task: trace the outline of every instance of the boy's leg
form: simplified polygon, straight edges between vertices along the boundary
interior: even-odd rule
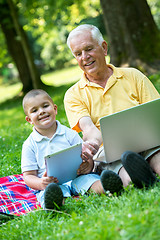
[[[96,172],[100,175],[104,170],[108,170],[112,171],[120,176],[121,179],[123,183],[123,186],[126,187],[131,181],[131,180],[128,174],[124,168],[122,164],[121,160],[117,160],[117,161],[111,163],[101,162],[95,162],[95,172]],[[104,152],[103,150],[102,154]]]
[[[63,193],[60,187],[60,186],[55,183],[50,183],[46,188],[44,192],[44,208],[47,209],[55,209],[61,206],[62,206],[63,198]]]
[[[100,176],[96,174],[92,174],[82,175],[78,177],[74,180],[72,181],[72,185],[71,189],[74,195],[82,194],[82,195],[86,192],[90,191],[94,191],[95,193],[100,194],[107,192],[105,191],[109,191],[112,193],[117,192],[117,193],[121,191],[123,189],[123,185],[121,180],[119,176],[115,173],[111,171],[105,170],[104,170]]]
[[[36,195],[38,202],[40,202],[42,208],[45,209],[45,208],[50,209],[55,209],[57,204],[58,207],[59,206],[61,206],[64,198],[72,196],[71,195],[70,190],[70,186],[66,184],[62,185],[58,185],[54,183],[52,183],[48,185],[45,190],[39,191]]]
[[[110,170],[104,170],[101,175],[101,181],[103,188],[105,192],[108,191],[113,194],[114,193],[120,194],[118,193],[122,192],[123,188],[123,183],[119,175],[116,173]]]
[[[92,184],[91,188],[88,190],[94,192],[98,194],[106,193],[107,191],[113,194],[114,193],[120,193],[123,189],[123,184],[120,177],[115,173],[111,171],[107,170],[104,170],[102,176],[101,175],[101,180],[99,180]]]
[[[105,192],[103,188],[102,184],[100,180],[97,180],[97,181],[92,184],[92,185],[88,190],[88,192],[94,192],[98,194],[102,194],[103,193],[104,195]]]
[[[84,195],[87,191],[88,192],[91,187],[95,182],[100,180],[100,176],[97,174],[91,173],[89,174],[81,175],[74,179],[71,184],[71,191],[75,196],[78,195],[76,196],[80,195]]]

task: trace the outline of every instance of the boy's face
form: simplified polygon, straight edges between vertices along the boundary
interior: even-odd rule
[[[29,98],[28,102],[26,106],[28,114],[27,113],[26,120],[31,124],[33,124],[37,131],[41,132],[42,129],[48,129],[50,128],[56,123],[57,107],[47,96],[39,94],[33,98]]]

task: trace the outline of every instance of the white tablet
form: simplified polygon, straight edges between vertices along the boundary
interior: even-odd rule
[[[68,148],[55,153],[51,155],[46,156],[45,159],[46,167],[48,176],[53,176],[57,178],[59,182],[58,183],[58,184],[62,184],[71,180],[75,179],[77,176],[77,171],[79,167],[82,162],[81,154],[82,150],[82,143],[75,145]]]

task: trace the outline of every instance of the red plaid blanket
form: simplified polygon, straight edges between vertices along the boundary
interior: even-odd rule
[[[0,212],[11,214],[19,216],[27,213],[41,206],[40,205],[37,201],[35,193],[35,190],[32,189],[25,185],[22,175],[11,175],[13,176],[9,176],[0,178]]]

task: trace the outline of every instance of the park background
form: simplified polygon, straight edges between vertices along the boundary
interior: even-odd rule
[[[70,0],[66,1],[62,0],[0,0],[0,117],[0,177],[21,173],[20,162],[22,144],[32,130],[31,126],[27,123],[21,105],[23,95],[32,88],[43,88],[49,93],[58,107],[58,120],[69,127],[65,113],[63,103],[64,94],[69,87],[81,77],[81,71],[66,44],[66,39],[70,31],[80,24],[87,23],[95,25],[100,29],[109,46],[107,60],[116,66],[136,67],[148,76],[160,93],[160,0],[87,0]],[[82,200],[68,199],[62,209],[54,215],[39,210],[1,225],[0,232],[0,239],[100,239],[109,239],[158,240],[160,236],[160,223],[159,219],[160,211],[159,205],[160,201],[159,187],[158,183],[154,188],[147,190],[138,190],[131,185],[122,196],[98,196],[94,195],[81,197]]]

